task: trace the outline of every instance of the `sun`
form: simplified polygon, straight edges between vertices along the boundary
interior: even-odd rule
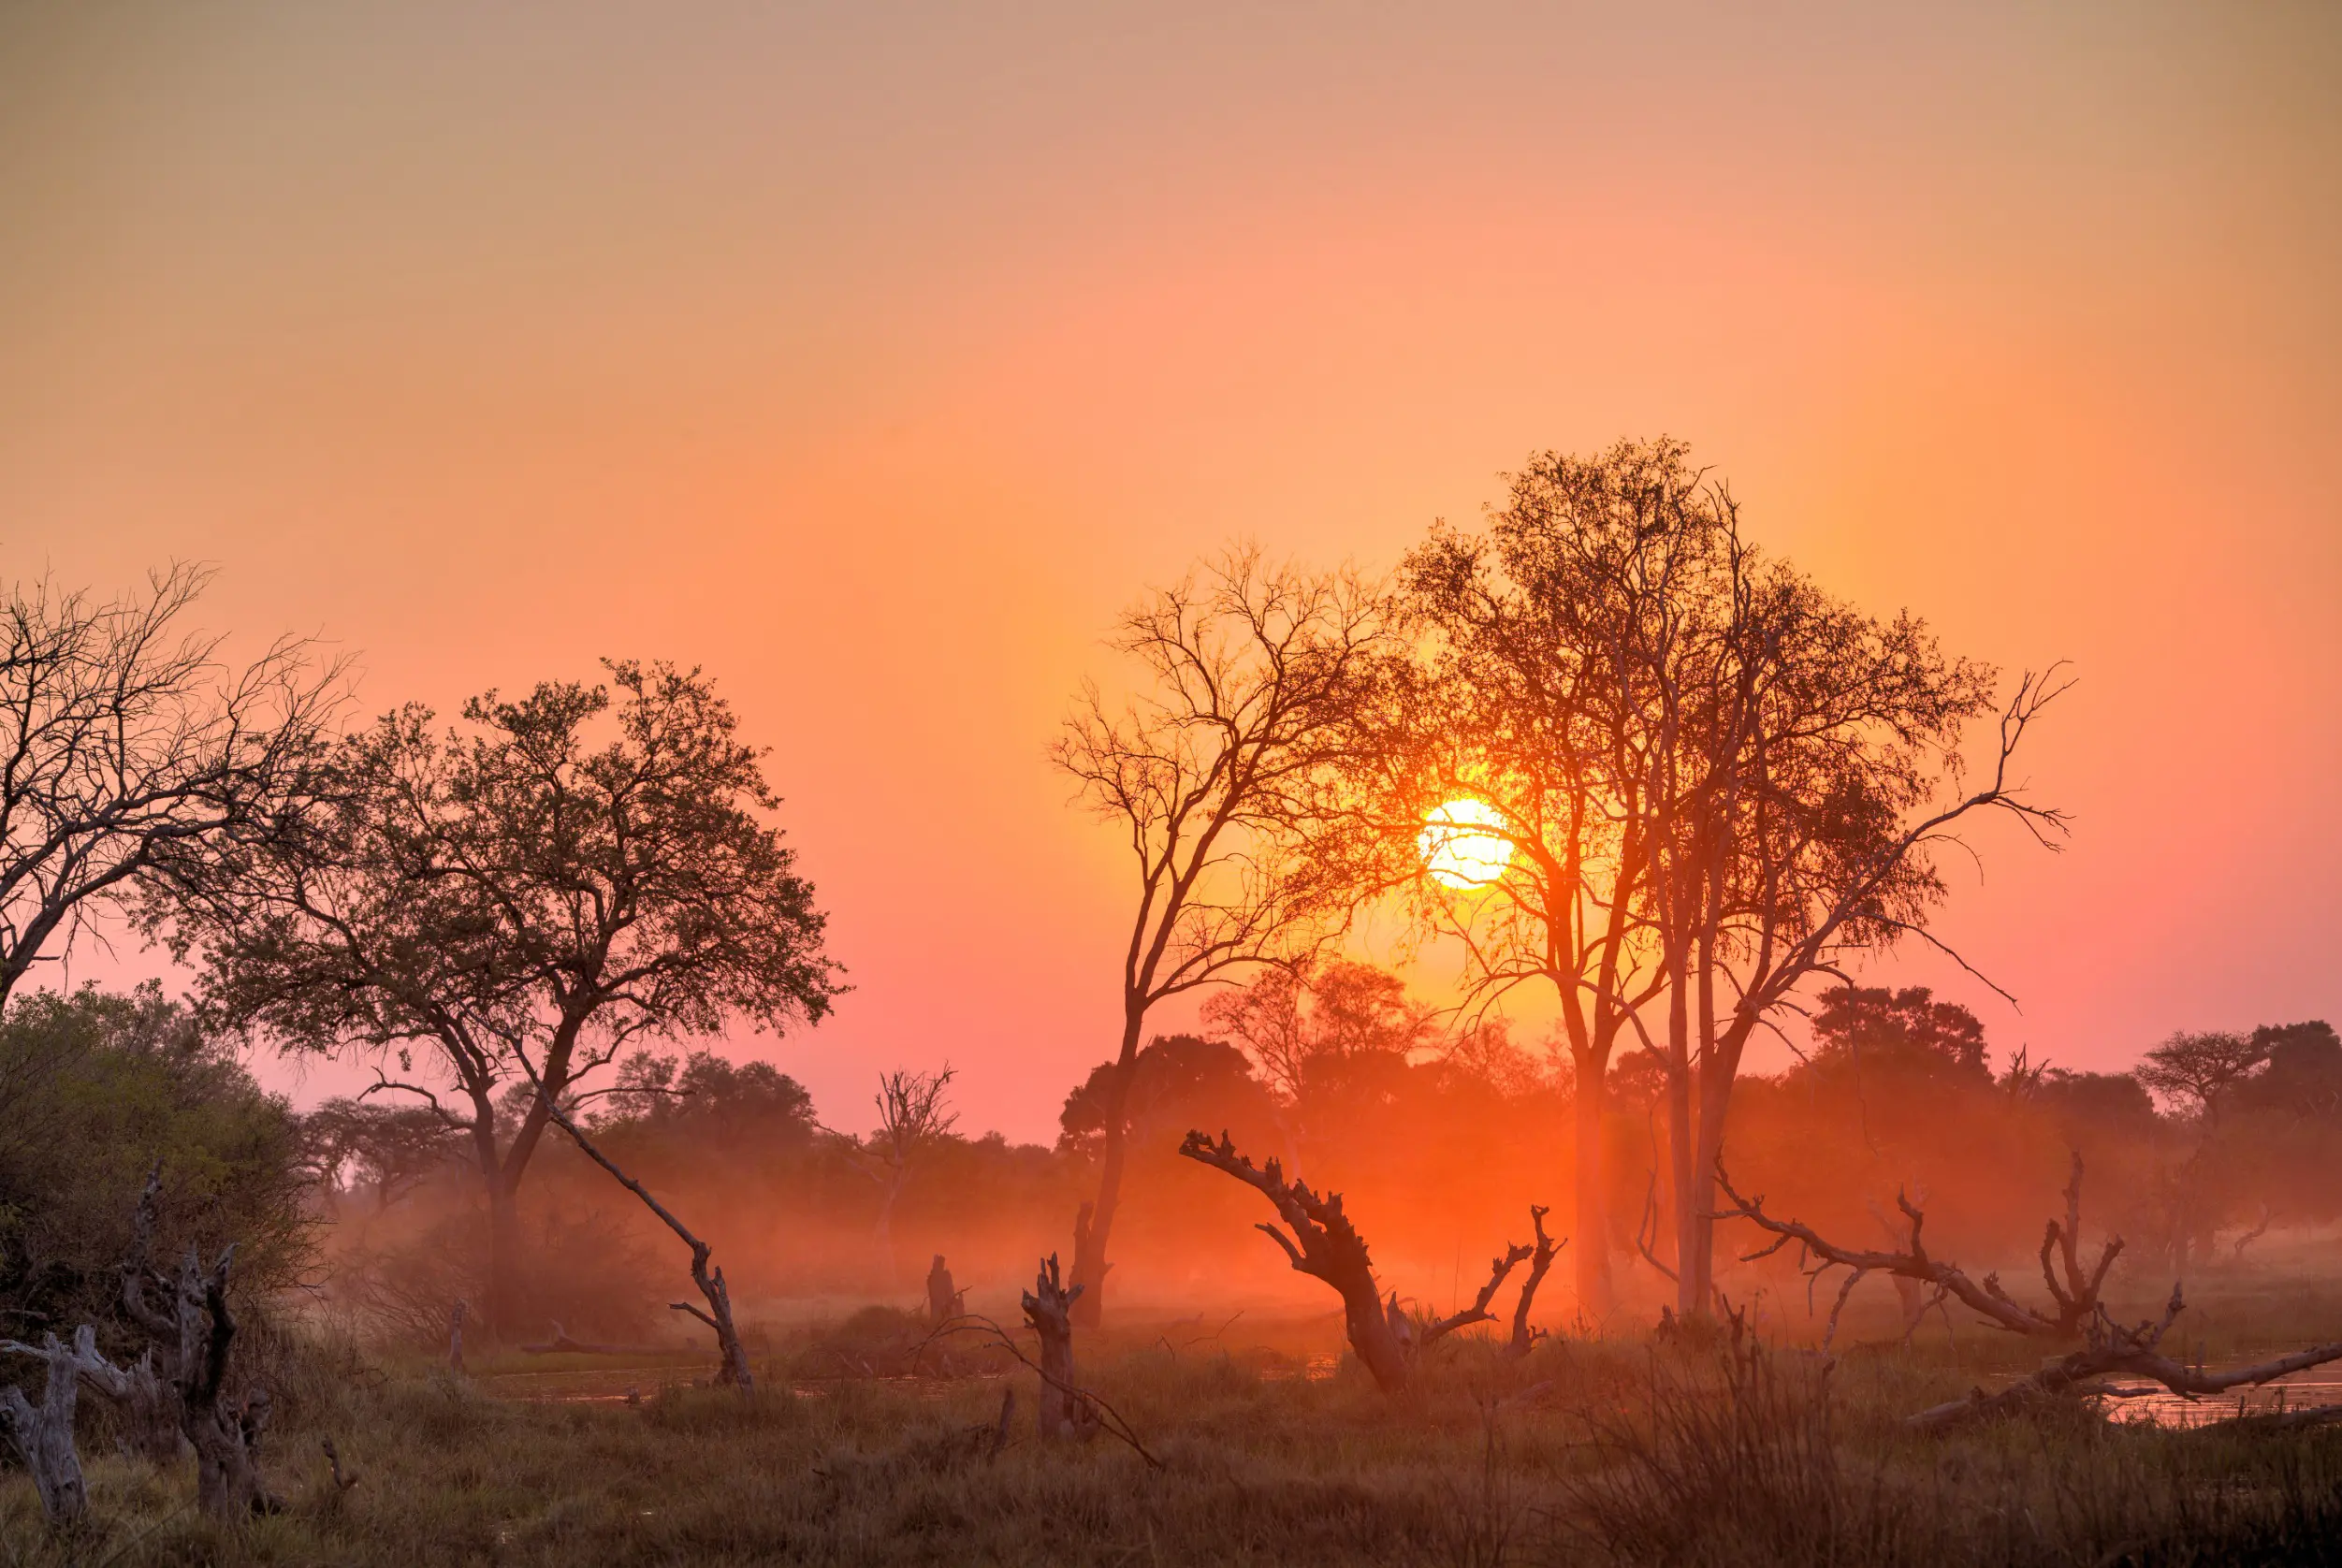
[[[1499,879],[1513,857],[1513,844],[1503,831],[1504,818],[1495,808],[1475,798],[1457,798],[1441,805],[1430,814],[1418,837],[1418,852],[1433,879],[1452,890],[1485,887]]]

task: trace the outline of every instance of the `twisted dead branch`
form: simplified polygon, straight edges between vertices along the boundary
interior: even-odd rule
[[[1273,1156],[1260,1168],[1237,1151],[1225,1130],[1216,1142],[1198,1129],[1186,1135],[1178,1153],[1245,1183],[1269,1199],[1286,1228],[1264,1221],[1255,1226],[1282,1248],[1293,1269],[1331,1285],[1343,1299],[1347,1342],[1380,1387],[1389,1392],[1404,1387],[1418,1358],[1434,1343],[1461,1328],[1495,1319],[1490,1306],[1514,1268],[1532,1260],[1533,1271],[1516,1317],[1516,1338],[1525,1336],[1528,1301],[1556,1251],[1543,1235],[1541,1209],[1532,1209],[1540,1246],[1514,1244],[1491,1261],[1491,1273],[1470,1305],[1446,1317],[1414,1317],[1402,1309],[1395,1292],[1385,1298],[1374,1270],[1367,1244],[1344,1212],[1340,1194],[1316,1195],[1301,1180],[1286,1181],[1280,1161]]]
[[[1535,1240],[1530,1257],[1530,1267],[1515,1309],[1511,1337],[1507,1344],[1507,1355],[1522,1358],[1530,1353],[1536,1339],[1544,1336],[1545,1330],[1533,1328],[1529,1321],[1535,1297],[1562,1247],[1568,1245],[1566,1237],[1557,1242],[1548,1236],[1543,1222],[1549,1210],[1548,1206],[1531,1205],[1530,1210]]]
[[[1733,1206],[1716,1212],[1716,1219],[1745,1218],[1775,1238],[1771,1244],[1742,1256],[1750,1262],[1797,1242],[1811,1299],[1813,1286],[1833,1268],[1849,1270],[1833,1304],[1824,1340],[1826,1350],[1834,1339],[1840,1315],[1855,1285],[1871,1272],[1884,1273],[1926,1284],[1960,1301],[1992,1326],[2021,1335],[2068,1340],[2083,1335],[2094,1321],[2103,1283],[2124,1244],[2119,1237],[2108,1239],[2094,1264],[2086,1273],[2079,1258],[2080,1199],[2084,1164],[2078,1152],[2073,1154],[2064,1219],[2047,1222],[2038,1259],[2055,1310],[2044,1311],[2018,1302],[2002,1288],[1996,1272],[1973,1281],[1957,1265],[1930,1257],[1923,1243],[1924,1212],[1900,1192],[1896,1201],[1911,1226],[1908,1252],[1869,1251],[1838,1246],[1798,1221],[1778,1219],[1764,1212],[1762,1197],[1745,1198],[1733,1187],[1720,1160],[1717,1167],[1717,1183]]]

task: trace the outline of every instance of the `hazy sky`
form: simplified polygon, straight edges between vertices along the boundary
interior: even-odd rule
[[[1070,812],[1042,750],[1117,607],[1234,534],[1308,559],[1386,566],[1437,515],[1468,520],[1529,451],[1671,431],[1732,481],[1753,533],[1866,605],[1926,614],[1954,648],[2014,666],[2070,658],[2082,683],[2046,719],[2027,771],[2078,823],[2062,857],[1990,835],[1984,881],[1963,869],[1943,927],[2025,1009],[1915,957],[1881,965],[1974,1004],[1995,1039],[2072,1066],[2121,1064],[2168,1031],[2342,1014],[2342,14],[2328,7],[1327,7],[347,6],[18,5],[0,12],[0,563],[111,588],[172,557],[217,563],[205,616],[250,647],[278,630],[317,631],[359,657],[368,709],[590,673],[604,653],[705,663],[747,717],[857,989],[830,1024],[766,1050],[844,1123],[879,1067],[957,1063],[968,1125],[1045,1138],[1066,1088],[1113,1046],[1127,880],[1112,835]]]

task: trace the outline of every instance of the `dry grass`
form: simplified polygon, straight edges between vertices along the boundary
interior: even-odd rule
[[[1547,1344],[1525,1365],[1468,1343],[1395,1403],[1349,1372],[1308,1378],[1306,1335],[1266,1349],[1135,1330],[1090,1348],[1086,1373],[1164,1461],[1159,1473],[1112,1441],[1058,1448],[1032,1439],[1030,1375],[908,1378],[806,1372],[851,1364],[853,1343],[895,1341],[897,1327],[869,1319],[775,1348],[758,1401],[681,1385],[683,1364],[640,1372],[641,1404],[527,1401],[495,1396],[499,1364],[473,1384],[316,1349],[274,1369],[287,1406],[269,1455],[287,1512],[224,1532],[192,1513],[192,1477],[107,1458],[91,1463],[94,1528],[77,1540],[50,1535],[21,1474],[0,1479],[0,1564],[411,1563],[1211,1563],[1215,1565],[1863,1562],[1927,1563],[2342,1561],[2342,1430],[2264,1436],[2115,1430],[2087,1417],[2005,1426],[1929,1441],[1904,1434],[1898,1417],[1977,1378],[1987,1345],[1971,1335],[1959,1366],[1942,1343],[1849,1354],[1828,1368],[1808,1354],[1620,1343]],[[1018,1388],[1016,1433],[998,1454],[985,1441],[1005,1387]],[[328,1482],[318,1440],[330,1436],[361,1479],[344,1495]],[[2028,1353],[1998,1343],[1990,1357],[2012,1371]]]

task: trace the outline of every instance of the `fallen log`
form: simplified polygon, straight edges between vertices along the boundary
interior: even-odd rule
[[[2264,1385],[2291,1373],[2342,1359],[2342,1342],[2318,1345],[2285,1357],[2216,1372],[2191,1368],[2160,1352],[2160,1341],[2185,1307],[2181,1287],[2175,1284],[2161,1320],[2127,1326],[2117,1323],[2100,1308],[2087,1328],[2085,1346],[2051,1361],[2032,1375],[1988,1396],[1979,1387],[1963,1398],[1934,1406],[1907,1418],[1907,1425],[1920,1430],[1941,1430],[1974,1420],[2010,1415],[2055,1398],[2088,1392],[2094,1381],[2111,1375],[2143,1376],[2185,1398],[2217,1395],[2236,1387]]]

